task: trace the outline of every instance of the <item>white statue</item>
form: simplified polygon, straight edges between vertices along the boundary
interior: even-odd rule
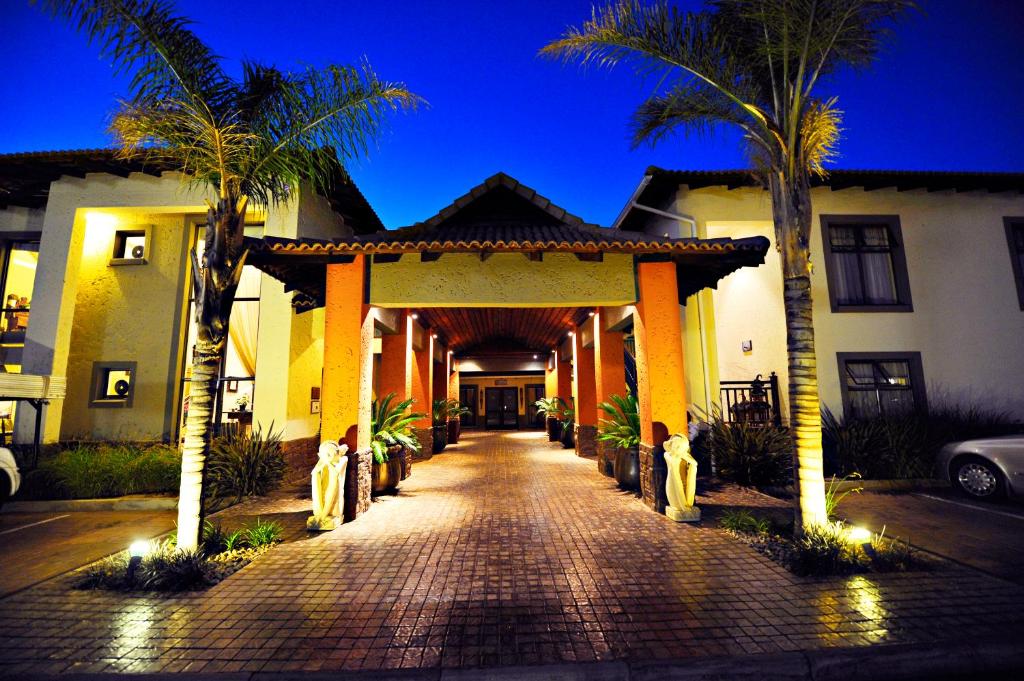
[[[691,455],[689,441],[685,435],[676,434],[664,444],[667,469],[666,486],[666,495],[668,503],[665,513],[671,519],[678,522],[696,522],[700,520],[700,509],[694,505],[696,488],[697,462]]]
[[[332,530],[341,525],[344,505],[344,484],[348,461],[346,454],[348,449],[347,445],[340,445],[335,441],[324,441],[318,449],[319,460],[311,472],[312,492],[312,505],[313,515],[307,519],[307,529],[321,531]]]

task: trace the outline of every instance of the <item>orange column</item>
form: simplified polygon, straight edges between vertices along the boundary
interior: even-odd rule
[[[634,317],[634,331],[637,353],[637,374],[639,413],[641,424],[641,486],[645,502],[659,513],[665,507],[663,474],[656,474],[656,449],[673,434],[686,432],[686,402],[682,340],[675,264],[668,262],[638,263],[638,289],[639,299]]]
[[[399,322],[399,333],[393,334],[387,334],[382,337],[382,346],[380,372],[378,379],[379,398],[394,392],[398,400],[404,400],[409,396],[411,373],[411,319],[408,312],[404,312],[401,316]]]
[[[556,364],[557,368],[556,385],[556,395],[562,398],[566,403],[571,404],[573,395],[572,384],[572,377],[571,354],[567,356],[563,353],[560,347],[556,352]]]
[[[414,401],[411,409],[426,415],[415,423],[417,434],[421,446],[420,457],[429,459],[432,455],[432,423],[431,419],[432,381],[432,340],[428,329],[423,329],[414,323],[412,329],[413,341],[410,345],[412,351],[411,356],[410,389],[409,394]],[[415,347],[420,344],[419,350]]]
[[[595,404],[599,404],[608,400],[612,394],[626,395],[628,389],[625,378],[624,353],[624,337],[622,333],[605,331],[602,310],[597,310],[594,319]],[[597,417],[601,419],[603,412],[597,410]]]
[[[346,442],[352,450],[369,447],[370,438],[370,405],[372,397],[373,343],[373,320],[362,296],[366,274],[364,256],[358,254],[352,263],[328,265],[326,283],[325,335],[321,431],[323,439],[336,439]]]
[[[595,355],[594,348],[583,348],[583,337],[579,326],[572,337],[574,365],[573,378],[573,392],[575,400],[576,436],[576,453],[581,456],[593,456],[596,452],[596,406]]]
[[[556,396],[558,391],[558,375],[557,371],[558,365],[556,351],[551,351],[548,356],[548,367],[545,373],[545,397],[550,398]]]
[[[460,396],[459,385],[459,376],[457,368],[457,363],[450,349],[446,355],[447,359],[448,394],[447,395],[449,399],[459,400]]]

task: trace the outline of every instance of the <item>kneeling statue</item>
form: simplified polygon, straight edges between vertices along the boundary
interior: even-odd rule
[[[311,472],[312,492],[312,505],[313,515],[307,519],[307,529],[319,531],[333,530],[341,524],[344,505],[344,484],[348,461],[346,454],[348,449],[347,445],[340,445],[334,440],[322,442],[318,450],[319,460]]]
[[[696,489],[697,461],[692,457],[688,438],[678,433],[664,443],[665,459],[667,467],[666,492],[668,503],[665,512],[669,518],[678,522],[698,522],[701,517],[700,509],[694,505]]]

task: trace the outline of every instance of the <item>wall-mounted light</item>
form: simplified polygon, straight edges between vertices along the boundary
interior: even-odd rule
[[[593,317],[595,316],[595,312],[594,311],[590,311],[588,314],[589,317]]]
[[[538,359],[538,355],[536,354],[534,354],[533,357],[534,360],[537,360]]]
[[[574,331],[569,331],[568,334],[569,337],[573,337],[575,335]]]
[[[431,334],[431,336],[433,339],[437,339],[438,337],[438,335],[436,334]]]
[[[418,314],[414,312],[414,313],[411,314],[411,318],[414,320],[418,319]]]

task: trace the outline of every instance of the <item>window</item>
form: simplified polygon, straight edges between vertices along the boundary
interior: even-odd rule
[[[115,233],[114,248],[110,265],[125,265],[144,264],[148,262],[150,246],[150,230],[147,226],[135,229],[119,230]]]
[[[878,416],[890,416],[926,410],[927,406],[925,396],[923,374],[920,352],[903,353],[838,353],[838,360],[844,412],[847,418],[868,418]]]
[[[1017,217],[1013,218],[1004,218],[1013,271],[1016,283],[1018,297],[1021,309],[1024,310],[1024,217]]]
[[[214,429],[218,434],[225,424],[242,422],[252,413],[254,402],[256,358],[257,349],[262,273],[253,266],[245,265],[236,291],[229,324],[228,340],[214,402]],[[182,437],[189,407],[192,361],[197,335],[194,292],[189,285],[189,304],[186,314],[186,349],[183,358],[179,432]],[[205,225],[196,226],[194,238],[197,259],[201,262],[205,246]],[[245,236],[263,237],[263,225],[245,225]]]
[[[34,288],[34,284],[38,261],[39,240],[0,242],[3,267],[2,275],[3,307],[0,317],[0,359],[2,370],[11,373],[20,373],[26,331],[28,327]]]
[[[824,249],[831,308],[833,312],[861,312],[870,311],[911,312],[912,308],[907,270],[898,216],[850,216],[822,215]]]
[[[93,366],[91,395],[89,407],[132,407],[136,370],[136,362],[94,362]]]

